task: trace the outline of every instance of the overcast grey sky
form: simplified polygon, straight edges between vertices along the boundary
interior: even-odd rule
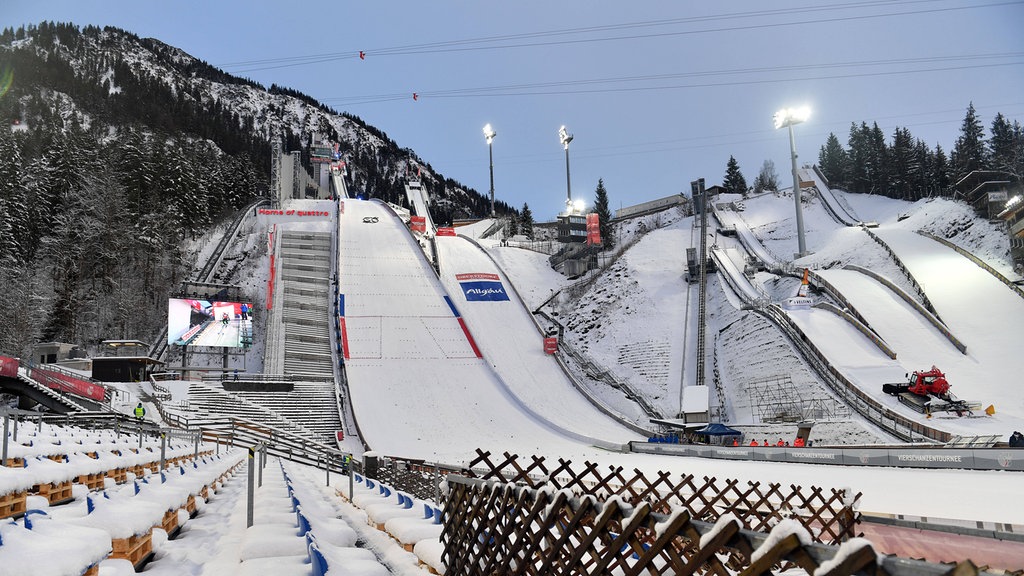
[[[497,133],[493,146],[496,197],[520,208],[527,201],[538,220],[549,220],[565,205],[565,157],[556,132],[563,123],[575,137],[569,151],[573,196],[592,202],[597,180],[603,177],[613,209],[689,190],[689,181],[703,176],[709,185],[722,182],[728,157],[733,154],[750,184],[767,158],[773,161],[782,182],[788,185],[789,147],[787,132],[773,129],[772,114],[784,106],[809,105],[814,116],[795,130],[801,162],[813,162],[830,131],[845,145],[851,122],[877,122],[889,140],[898,125],[931,145],[952,149],[969,102],[973,102],[986,129],[997,112],[1024,123],[1024,5],[1022,1],[949,0],[733,2],[650,1],[388,2],[177,2],[29,0],[3,0],[0,25],[13,26],[46,20],[120,27],[144,37],[155,37],[234,74],[297,89],[335,108],[360,116],[446,175],[487,194],[488,153],[481,127],[490,122]]]

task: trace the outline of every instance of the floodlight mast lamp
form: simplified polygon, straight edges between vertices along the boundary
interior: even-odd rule
[[[567,132],[565,125],[562,125],[559,130],[559,137],[565,151],[566,165],[567,191],[566,210],[567,214],[571,214],[573,206],[571,198],[571,186],[569,160],[569,144],[573,139],[573,135]]]
[[[798,252],[797,257],[801,257],[807,254],[801,203],[800,184],[797,168],[797,156],[793,129],[793,125],[803,122],[809,118],[811,110],[807,107],[800,108],[788,108],[778,111],[774,116],[775,129],[788,127],[790,141],[793,185],[798,241]]]
[[[483,132],[488,146],[489,152],[490,191],[491,217],[495,218],[495,199],[494,190],[493,167],[493,150],[492,143],[496,133],[488,122],[483,128]]]

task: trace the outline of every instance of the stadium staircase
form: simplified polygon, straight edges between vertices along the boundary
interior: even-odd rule
[[[57,413],[82,412],[87,412],[97,405],[93,402],[88,402],[89,406],[85,406],[86,402],[43,385],[22,372],[18,372],[17,383],[13,382],[3,388],[21,394]]]
[[[242,399],[270,410],[285,420],[296,423],[315,434],[317,442],[334,443],[335,431],[343,429],[338,413],[338,405],[333,379],[320,382],[308,381],[293,381],[293,390],[289,392],[238,390],[230,393]]]
[[[337,429],[337,413],[333,396],[333,384],[329,384],[332,397],[329,403],[316,403],[300,394],[293,394],[285,392],[265,393],[274,395],[273,407],[264,405],[257,401],[260,393],[242,392],[228,392],[219,385],[192,382],[189,386],[187,405],[176,405],[165,403],[163,407],[169,412],[192,418],[213,417],[223,415],[229,415],[266,425],[286,431],[296,436],[320,443],[334,442],[333,430]],[[333,412],[334,428],[328,430],[329,422],[321,423],[313,420],[321,418],[320,411],[326,414],[329,411]],[[308,410],[304,412],[302,408],[311,408],[315,403],[323,407],[315,412]],[[248,398],[245,394],[257,394],[256,398]],[[296,419],[288,418],[283,414],[293,415]],[[316,425],[310,427],[307,423]]]
[[[331,277],[331,237],[329,233],[287,231],[282,234],[280,252],[282,285],[284,300],[281,322],[284,338],[284,373],[309,375],[318,378],[330,378],[334,377],[330,335]]]

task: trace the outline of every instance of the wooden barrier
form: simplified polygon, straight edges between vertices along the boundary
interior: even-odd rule
[[[7,518],[19,516],[25,513],[26,507],[27,491],[19,491],[0,496],[0,518]]]
[[[112,539],[112,550],[108,558],[129,560],[137,570],[152,551],[152,529],[143,534],[135,535],[129,538]]]
[[[97,473],[80,475],[75,478],[74,483],[85,485],[90,491],[102,490],[104,487],[104,479],[106,478],[106,474],[97,472]]]
[[[463,576],[488,576],[513,574],[507,567],[516,566],[516,575],[573,576],[581,574],[682,575],[694,574],[768,576],[798,567],[799,573],[835,576],[869,575],[882,576],[938,575],[978,576],[981,571],[968,560],[956,565],[942,565],[885,556],[877,552],[870,542],[860,539],[832,546],[812,542],[812,534],[805,528],[787,520],[769,533],[745,530],[740,520],[732,514],[718,518],[713,525],[709,519],[700,520],[684,508],[656,512],[657,505],[643,499],[632,504],[622,497],[601,502],[597,498],[573,496],[572,491],[525,487],[517,484],[467,479],[450,475],[441,540],[444,547],[441,558],[447,573]]]
[[[176,508],[175,510],[169,510],[165,512],[159,526],[154,526],[161,528],[170,536],[179,526],[178,521],[178,512]]]
[[[39,484],[32,487],[31,492],[40,496],[46,497],[50,505],[54,505],[72,499],[72,485],[71,481],[63,481],[65,482]]]
[[[116,484],[123,484],[127,482],[127,470],[124,468],[116,468],[116,469],[107,470],[106,477],[114,480]]]
[[[604,500],[614,495],[634,505],[645,502],[651,506],[652,513],[668,513],[675,508],[684,508],[696,519],[713,520],[727,514],[735,514],[743,528],[755,531],[766,531],[779,522],[790,517],[806,527],[816,542],[837,544],[856,536],[856,526],[861,520],[854,506],[861,494],[849,494],[844,490],[753,482],[707,477],[699,478],[692,474],[673,475],[664,471],[648,475],[635,468],[630,473],[621,467],[609,467],[603,472],[596,463],[586,462],[581,466],[560,458],[555,465],[549,465],[545,458],[537,456],[523,457],[506,453],[492,461],[492,453],[477,449],[477,456],[470,463],[464,474],[485,480],[500,480],[532,487],[542,483],[555,489],[566,490]]]

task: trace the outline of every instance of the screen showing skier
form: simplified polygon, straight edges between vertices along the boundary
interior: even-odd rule
[[[252,346],[253,324],[253,306],[251,302],[232,302],[177,298],[171,298],[168,304],[168,345],[238,348],[248,348]]]

